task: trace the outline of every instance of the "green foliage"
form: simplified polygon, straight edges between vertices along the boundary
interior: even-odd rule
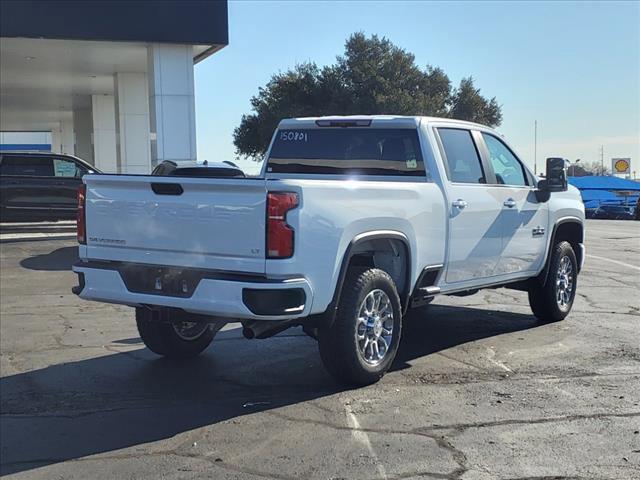
[[[442,69],[428,65],[423,69],[416,65],[414,55],[396,46],[387,39],[374,35],[368,38],[362,33],[355,33],[346,40],[344,55],[337,57],[336,63],[320,69],[315,63],[301,64],[286,72],[275,74],[265,86],[260,88],[258,94],[251,99],[252,113],[243,115],[240,125],[234,130],[234,143],[238,154],[258,159],[268,147],[271,137],[279,121],[283,118],[330,115],[355,115],[380,114],[441,116],[473,121],[492,126],[499,125],[502,119],[501,108],[494,97],[489,100],[483,97],[475,86],[471,77],[463,79],[457,89],[452,88],[451,82]]]
[[[462,79],[459,88],[452,94],[451,101],[450,116],[454,118],[467,120],[491,126],[495,126],[500,124],[502,120],[501,108],[498,104],[495,98],[488,100],[480,95],[480,90],[475,88],[472,77]]]

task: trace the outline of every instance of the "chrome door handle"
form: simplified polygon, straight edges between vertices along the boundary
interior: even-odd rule
[[[468,204],[465,200],[461,199],[458,199],[452,202],[452,206],[461,210],[468,206]]]
[[[512,208],[516,206],[516,202],[514,199],[510,198],[505,201],[504,202],[503,204],[505,207]]]

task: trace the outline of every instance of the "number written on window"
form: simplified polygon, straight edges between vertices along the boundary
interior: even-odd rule
[[[294,141],[308,142],[308,136],[307,132],[299,131],[288,130],[284,130],[279,132],[281,141]]]

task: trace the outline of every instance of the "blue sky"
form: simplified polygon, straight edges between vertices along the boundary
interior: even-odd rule
[[[397,45],[415,54],[417,64],[440,66],[456,85],[462,77],[472,75],[484,95],[497,98],[503,107],[503,122],[500,129],[526,162],[533,166],[533,123],[538,122],[538,166],[549,156],[561,156],[586,162],[600,160],[600,146],[604,145],[605,162],[610,165],[610,157],[632,157],[632,167],[640,178],[640,2],[481,2],[259,1],[229,1],[229,45],[195,67],[198,158],[216,161],[236,158],[231,136],[243,113],[250,112],[249,100],[273,73],[286,70],[301,62],[313,61],[320,65],[332,63],[343,52],[345,39],[356,31],[385,36]]]

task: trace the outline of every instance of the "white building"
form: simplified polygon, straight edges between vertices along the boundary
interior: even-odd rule
[[[49,134],[51,151],[78,155],[104,172],[147,173],[162,160],[194,161],[196,157],[194,94],[194,65],[228,44],[227,2],[214,0],[83,1],[63,0],[0,0],[0,132],[0,144],[13,147],[20,135]],[[31,140],[26,140],[25,146],[33,146]]]

